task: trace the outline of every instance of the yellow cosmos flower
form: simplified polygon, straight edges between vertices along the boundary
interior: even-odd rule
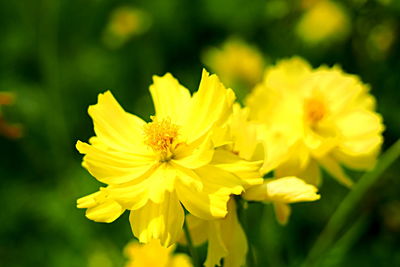
[[[342,168],[341,164],[354,169],[365,170],[373,167],[383,139],[381,134],[384,129],[381,116],[375,112],[375,99],[369,93],[369,87],[362,83],[357,76],[344,73],[339,67],[328,68],[324,66],[313,70],[308,63],[298,57],[279,62],[275,67],[268,68],[264,79],[247,98],[246,103],[250,110],[250,118],[266,126],[277,135],[285,139],[292,152],[289,158],[281,164],[274,172],[277,177],[296,175],[304,178],[314,184],[318,184],[320,177],[319,164],[344,185],[350,186],[352,182],[346,175]]]
[[[89,107],[89,114],[93,119],[96,136],[89,139],[89,144],[78,141],[77,148],[84,156],[83,165],[97,180],[107,185],[95,193],[78,200],[78,208],[87,208],[86,216],[90,219],[101,222],[111,222],[117,218],[126,210],[130,210],[130,221],[134,235],[143,243],[153,239],[160,239],[162,244],[167,246],[173,243],[181,231],[184,219],[184,212],[181,204],[193,215],[206,220],[225,217],[227,213],[227,203],[231,194],[241,194],[246,183],[259,184],[261,179],[254,180],[253,176],[259,177],[258,169],[260,164],[255,164],[238,158],[234,153],[220,149],[215,149],[217,145],[227,143],[226,137],[218,134],[226,123],[232,111],[232,107],[235,97],[233,92],[222,85],[216,76],[203,71],[199,89],[193,96],[169,74],[162,77],[154,77],[154,84],[149,87],[155,106],[156,114],[148,124],[136,116],[123,111],[110,92],[99,95],[98,104]],[[250,179],[245,181],[241,176]]]
[[[124,249],[124,253],[128,259],[128,261],[124,267],[192,267],[190,259],[187,255],[183,254],[173,254],[174,247],[172,246],[168,248],[163,247],[158,240],[152,240],[147,244],[141,244],[135,241],[128,244]]]
[[[296,29],[296,34],[306,43],[312,45],[318,44],[324,41],[334,40],[341,40],[345,38],[350,31],[350,20],[348,15],[344,8],[336,2],[327,0],[319,0],[309,8],[300,19]]]
[[[106,45],[110,48],[118,48],[134,36],[142,34],[146,32],[149,28],[151,24],[151,19],[148,13],[143,10],[127,6],[123,6],[115,9],[112,13],[109,21],[103,34],[103,40]]]
[[[224,83],[235,88],[238,86],[245,86],[245,89],[249,89],[259,82],[262,78],[263,69],[265,64],[262,54],[256,48],[249,45],[239,39],[231,38],[224,43],[220,49],[216,48],[209,48],[203,55],[203,62],[219,75]]]

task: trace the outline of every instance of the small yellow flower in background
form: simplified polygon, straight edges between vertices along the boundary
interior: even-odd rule
[[[218,74],[224,84],[235,89],[238,87],[246,89],[250,89],[261,80],[265,64],[263,57],[260,51],[256,48],[247,44],[242,40],[235,38],[231,38],[224,43],[220,49],[216,48],[211,48],[204,52],[202,59],[205,65],[210,67],[214,72]]]
[[[371,169],[374,165],[383,140],[382,136],[383,126],[381,116],[375,112],[375,98],[369,94],[369,87],[361,82],[357,76],[344,73],[338,66],[331,68],[323,66],[314,70],[303,59],[295,58],[280,61],[276,66],[267,69],[264,79],[247,98],[246,103],[250,111],[250,119],[263,124],[272,132],[286,140],[291,152],[289,158],[279,165],[275,172],[275,177],[298,176],[313,184],[318,184],[320,177],[319,165],[326,169],[333,177],[346,186],[351,186],[352,182],[342,169],[341,165],[360,170]]]
[[[344,8],[339,4],[333,1],[325,0],[313,1],[313,2],[300,19],[296,28],[296,33],[301,40],[310,45],[315,45],[325,41],[331,41],[341,40],[348,36],[351,27],[349,18]]]
[[[373,27],[368,36],[366,44],[367,51],[370,57],[375,60],[382,60],[387,58],[392,47],[396,40],[396,28],[395,24],[391,21],[386,21]]]
[[[124,252],[125,256],[128,258],[128,262],[126,263],[125,267],[192,267],[191,260],[187,255],[183,254],[173,254],[174,247],[172,246],[168,248],[163,247],[158,240],[153,240],[146,244],[141,244],[135,241],[131,242],[125,247]]]
[[[110,20],[107,26],[103,35],[103,40],[106,45],[111,48],[118,48],[125,44],[128,40],[134,36],[142,34],[148,30],[151,24],[151,20],[149,14],[142,10],[133,7],[123,6],[125,7],[120,7],[114,10],[110,16]]]
[[[107,185],[97,192],[78,200],[78,208],[87,208],[86,216],[92,220],[102,222],[112,222],[126,210],[130,210],[130,221],[133,232],[140,242],[145,243],[153,239],[160,239],[162,245],[167,246],[175,242],[181,232],[184,219],[184,212],[182,205],[194,216],[207,220],[226,217],[227,211],[227,203],[231,194],[238,195],[242,193],[246,184],[262,184],[258,170],[262,162],[255,163],[240,159],[233,153],[217,146],[229,143],[228,137],[220,133],[232,112],[232,107],[235,97],[233,91],[224,87],[216,75],[210,75],[204,70],[199,89],[193,96],[170,74],[160,77],[154,76],[150,91],[155,105],[156,115],[151,117],[152,121],[148,123],[122,109],[109,91],[99,95],[97,104],[89,107],[89,114],[93,119],[96,136],[89,139],[89,144],[78,141],[76,146],[80,153],[84,154],[83,165],[97,180]]]
[[[22,135],[22,130],[20,125],[16,124],[9,124],[5,119],[2,114],[0,109],[0,134],[8,138],[12,139],[16,139],[21,137]],[[10,93],[2,92],[0,92],[0,108],[3,106],[8,105],[12,105],[14,101],[14,95]]]

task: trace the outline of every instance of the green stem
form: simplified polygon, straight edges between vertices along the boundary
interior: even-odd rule
[[[344,200],[340,204],[332,216],[310,251],[303,266],[313,266],[321,255],[326,252],[345,223],[347,218],[354,210],[366,192],[378,179],[384,172],[400,155],[400,138],[396,143],[389,148],[381,157],[376,166],[372,171],[364,174],[354,186],[352,191],[350,191]]]
[[[186,240],[187,242],[187,246],[189,250],[189,252],[191,256],[193,264],[194,267],[200,267],[196,250],[193,244],[189,230],[187,224],[185,219],[185,221],[183,227],[185,235]]]

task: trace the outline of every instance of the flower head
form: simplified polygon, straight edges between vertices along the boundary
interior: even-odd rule
[[[382,142],[383,125],[381,116],[375,112],[375,99],[369,93],[369,87],[361,82],[357,76],[344,73],[339,67],[330,68],[323,66],[315,70],[306,62],[298,57],[280,62],[274,67],[267,70],[264,80],[249,96],[246,102],[250,112],[250,118],[264,125],[277,134],[284,136],[292,152],[290,157],[277,168],[275,174],[279,177],[295,175],[307,177],[307,181],[318,184],[320,174],[319,173],[318,164],[322,166],[333,176],[345,185],[350,186],[352,182],[343,171],[340,164],[356,169],[367,169],[373,167]]]
[[[314,45],[319,44],[325,41],[332,41],[341,40],[347,37],[351,25],[349,17],[344,7],[334,1],[326,0],[319,0],[308,8],[299,21],[296,28],[296,33],[300,38],[301,40],[310,45]]]
[[[258,170],[261,164],[240,160],[232,153],[228,153],[218,146],[229,142],[227,136],[218,135],[220,129],[224,128],[231,113],[235,97],[233,92],[222,85],[217,77],[204,71],[198,92],[193,95],[168,73],[162,77],[154,77],[154,83],[149,87],[155,106],[156,113],[148,123],[137,117],[124,111],[109,92],[99,95],[98,104],[89,107],[89,114],[93,119],[96,136],[89,140],[89,144],[78,141],[77,148],[84,156],[83,165],[97,180],[107,185],[98,192],[78,200],[78,208],[87,208],[87,217],[95,221],[110,222],[116,219],[125,210],[130,210],[130,220],[133,232],[140,242],[147,242],[153,239],[160,239],[162,244],[166,246],[172,244],[180,233],[183,224],[184,216],[182,205],[192,214],[206,220],[225,217],[227,213],[227,203],[231,194],[240,194],[249,180],[253,185],[262,183]]]
[[[244,86],[249,89],[261,80],[264,66],[264,60],[260,52],[255,48],[236,38],[230,38],[224,43],[220,49],[214,48],[210,48],[204,53],[203,58],[204,63],[215,71],[221,78],[224,83],[235,88],[242,86]]]

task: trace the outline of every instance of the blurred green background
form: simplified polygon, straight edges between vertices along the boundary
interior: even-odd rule
[[[81,157],[74,147],[77,140],[86,140],[94,134],[87,107],[96,102],[98,93],[110,89],[125,109],[146,119],[154,112],[148,90],[152,75],[170,72],[192,91],[197,89],[202,68],[206,66],[211,71],[221,73],[222,80],[235,89],[241,99],[252,86],[256,78],[231,81],[222,74],[236,71],[239,65],[216,66],[209,57],[210,48],[223,49],[226,40],[239,40],[261,55],[263,66],[275,63],[277,59],[299,55],[310,61],[313,66],[340,64],[346,72],[357,74],[372,87],[372,94],[377,97],[378,110],[383,116],[386,125],[384,151],[400,137],[400,39],[400,0],[346,0],[340,1],[298,0],[143,0],[135,1],[87,0],[29,0],[9,1],[1,0],[0,8],[0,92],[9,92],[15,95],[14,105],[0,106],[0,122],[19,123],[22,127],[22,138],[0,137],[0,266],[45,266],[59,267],[84,266],[97,267],[124,266],[122,248],[132,237],[127,214],[111,224],[96,223],[84,218],[84,211],[76,208],[76,199],[97,190],[100,184],[80,166]],[[400,160],[384,173],[349,219],[345,238],[334,244],[320,266],[400,266]],[[250,204],[248,220],[251,226],[248,234],[259,266],[299,266],[332,213],[348,191],[331,179],[325,179],[321,189],[322,199],[317,203],[295,204],[289,225],[282,227],[276,223],[271,207],[264,209],[262,204]],[[353,173],[355,180],[361,174]]]

